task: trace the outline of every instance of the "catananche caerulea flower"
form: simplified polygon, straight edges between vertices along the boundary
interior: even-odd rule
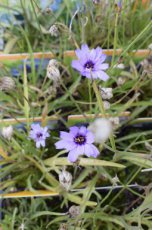
[[[42,127],[38,124],[32,124],[31,127],[31,129],[29,137],[35,141],[36,145],[37,148],[41,148],[39,147],[41,146],[45,147],[45,142],[46,138],[50,136],[48,132],[48,127],[44,127],[44,128]]]
[[[91,131],[90,131],[84,126],[79,127],[75,126],[74,126],[70,128],[70,133],[61,131],[60,134],[60,136],[61,140],[55,143],[56,149],[66,149],[68,152],[69,150],[68,159],[70,162],[74,162],[78,159],[79,155],[85,155],[88,157],[92,157],[96,158],[99,154],[99,152],[97,148],[93,145],[94,139],[94,137]]]
[[[81,45],[81,49],[76,49],[75,52],[78,58],[78,60],[73,60],[72,63],[72,67],[78,71],[79,71],[81,75],[91,79],[96,79],[98,78],[104,81],[107,81],[109,77],[104,71],[104,70],[108,69],[109,65],[106,63],[102,63],[105,61],[106,57],[106,55],[102,53],[102,49],[99,47],[98,47],[95,49],[90,50],[86,44]]]

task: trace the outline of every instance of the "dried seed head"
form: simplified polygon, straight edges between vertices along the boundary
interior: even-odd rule
[[[56,25],[52,25],[49,30],[49,34],[50,32],[51,36],[56,37],[58,37],[59,33],[58,27]]]
[[[51,8],[47,7],[45,10],[46,15],[47,14],[51,14],[52,12]]]
[[[63,223],[61,224],[60,225],[60,226],[58,230],[68,230],[67,224]]]
[[[120,86],[124,84],[127,80],[127,78],[125,77],[119,77],[117,80],[117,85]]]
[[[52,96],[52,98],[56,96],[57,92],[57,91],[56,87],[52,86],[50,86],[45,93],[46,93]]]
[[[79,214],[80,216],[80,206],[76,206],[74,205],[70,207],[69,212],[71,218],[74,218],[78,216]]]
[[[104,109],[106,110],[110,109],[110,103],[107,101],[103,101]]]
[[[149,75],[152,75],[152,55],[142,61],[141,64],[145,73]]]
[[[113,97],[112,88],[104,88],[100,87],[102,99],[104,100],[108,100],[112,98]]]
[[[51,59],[49,62],[48,66],[51,66],[49,67],[53,66],[58,67],[59,66],[59,62],[55,59]]]
[[[1,132],[2,136],[8,140],[11,140],[13,133],[13,127],[11,126],[7,126],[9,127],[3,127]]]
[[[67,171],[63,170],[59,175],[59,181],[62,187],[67,191],[69,191],[70,188],[72,183],[72,175]]]
[[[48,65],[47,68],[47,77],[50,79],[56,84],[60,82],[61,78],[60,72],[57,66],[58,66],[58,62],[56,60],[52,59],[53,60],[50,60]]]
[[[118,125],[120,124],[119,117],[110,117],[109,119],[111,123],[113,128],[117,128],[115,127],[120,126]]]
[[[103,143],[108,139],[112,132],[112,127],[111,122],[107,119],[103,118],[99,118],[94,121],[94,122],[90,124],[88,128],[94,135],[94,141],[97,143]]]
[[[2,77],[0,80],[0,90],[5,91],[10,91],[14,89],[15,89],[15,82],[13,78],[11,77],[10,77],[4,76],[6,77]]]

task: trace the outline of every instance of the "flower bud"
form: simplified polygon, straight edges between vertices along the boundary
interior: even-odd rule
[[[122,69],[126,68],[124,67],[126,66],[122,63],[121,63],[114,65],[113,68]]]
[[[101,86],[100,91],[101,89],[101,95],[103,100],[108,100],[112,98],[113,97],[112,88],[102,88]]]
[[[7,126],[9,127],[3,127],[1,133],[4,138],[8,140],[11,140],[13,133],[13,127],[11,126]]]
[[[119,2],[116,4],[115,3],[115,7],[118,13],[120,13],[122,9],[122,6],[121,1],[117,1]]]
[[[110,109],[110,103],[107,101],[103,101],[104,109],[106,110]]]
[[[74,218],[78,216],[79,214],[80,216],[80,206],[76,206],[74,205],[70,207],[69,212],[71,218]]]
[[[115,127],[120,126],[118,125],[120,124],[119,117],[110,117],[109,119],[111,123],[113,128],[117,128]]]
[[[47,68],[47,77],[52,80],[52,81],[56,83],[60,81],[61,77],[60,72],[57,66],[58,64],[59,63],[55,60],[53,59],[51,60],[50,60],[48,65]]]
[[[58,27],[56,25],[52,25],[49,30],[49,31],[51,35],[51,36],[56,37],[58,37],[59,33]]]
[[[53,85],[54,86],[50,86],[45,92],[45,94],[51,95],[53,99],[56,95],[57,93],[57,88]]]
[[[8,77],[6,76],[1,78],[0,79],[0,90],[5,91],[9,91],[15,89],[15,82],[12,77]]]
[[[117,80],[117,85],[120,86],[124,84],[127,80],[127,78],[125,77],[119,77]]]
[[[150,56],[142,61],[141,64],[145,73],[151,76],[152,74],[152,55],[150,55]]]
[[[68,230],[67,224],[63,223],[61,224],[60,225],[60,226],[58,230]]]
[[[72,183],[72,175],[67,171],[63,170],[59,175],[59,181],[62,187],[67,191],[69,191],[70,188]]]
[[[52,12],[51,8],[47,7],[45,10],[46,15],[47,14],[51,14]]]
[[[94,141],[97,143],[103,143],[108,139],[112,132],[112,127],[111,123],[108,119],[104,118],[99,118],[94,121],[94,122],[90,124],[88,128],[94,135]]]
[[[25,229],[25,225],[26,224],[22,223],[19,228],[19,230],[24,230]]]

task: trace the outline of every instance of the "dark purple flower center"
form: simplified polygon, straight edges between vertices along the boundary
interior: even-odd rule
[[[36,134],[37,138],[40,138],[44,135],[42,133],[38,133]]]
[[[86,141],[86,137],[82,135],[78,135],[74,138],[74,142],[79,145],[83,145]]]
[[[84,68],[91,69],[95,68],[94,67],[94,63],[90,60],[86,62],[84,66]]]

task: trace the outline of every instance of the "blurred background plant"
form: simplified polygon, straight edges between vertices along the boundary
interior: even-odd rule
[[[78,0],[69,1],[65,0],[55,1],[51,1],[47,0],[43,1],[34,1],[36,0],[26,1],[22,0],[14,1],[4,0],[0,5],[0,23],[3,30],[3,37],[5,42],[4,51],[7,53],[27,52],[27,47],[31,47],[33,51],[57,51],[61,54],[65,50],[76,48],[73,45],[73,38],[80,44],[85,42],[93,47],[99,45],[103,48],[113,48],[113,43],[115,23],[115,18],[118,10],[119,12],[118,21],[117,25],[118,29],[118,38],[117,42],[118,48],[126,48],[144,28],[148,25],[151,20],[151,15],[152,7],[149,0],[146,5],[142,4],[142,1],[132,1],[124,0],[121,4],[121,9],[117,9],[116,4],[112,1],[99,1],[95,4],[92,0]],[[132,49],[138,49],[147,48],[151,41],[151,33],[148,29],[132,47]],[[58,37],[51,36],[49,31],[50,27],[55,24],[59,31]],[[59,45],[61,50],[57,49]]]

